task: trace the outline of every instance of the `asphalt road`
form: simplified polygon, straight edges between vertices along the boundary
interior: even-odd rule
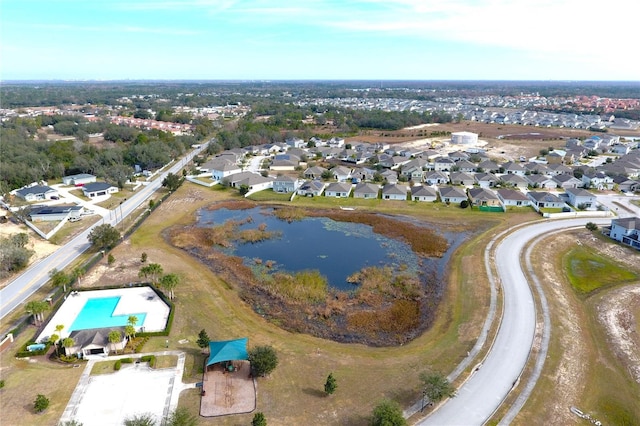
[[[583,226],[589,221],[602,225],[609,225],[611,218],[586,218],[539,222],[535,224],[517,229],[503,240],[496,248],[495,260],[504,302],[503,316],[499,330],[491,350],[478,370],[473,373],[458,391],[457,396],[447,401],[436,411],[418,424],[423,425],[481,425],[487,421],[498,408],[517,382],[526,363],[532,346],[535,329],[535,309],[533,295],[521,267],[520,258],[527,243],[537,237],[553,231]]]
[[[119,223],[141,205],[160,187],[165,176],[170,173],[178,173],[196,155],[205,149],[207,144],[205,143],[174,163],[171,167],[147,185],[143,187],[131,197],[127,199],[116,208],[104,215],[102,220],[96,223],[50,255],[31,266],[4,288],[0,290],[0,320],[23,303],[29,297],[49,281],[49,271],[55,268],[61,271],[70,264],[79,256],[90,247],[87,237],[94,227],[106,223],[116,226]]]

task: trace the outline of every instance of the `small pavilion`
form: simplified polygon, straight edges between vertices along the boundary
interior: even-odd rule
[[[248,338],[237,339],[224,341],[213,341],[209,342],[209,357],[206,364],[207,370],[211,367],[213,367],[218,364],[222,365],[223,369],[227,369],[232,372],[235,369],[233,361],[243,361],[248,360],[247,344]]]

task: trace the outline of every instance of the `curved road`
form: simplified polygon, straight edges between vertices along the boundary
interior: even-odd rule
[[[174,163],[171,167],[116,208],[105,215],[103,219],[81,233],[66,244],[47,257],[34,264],[0,291],[0,319],[2,319],[20,305],[30,296],[49,281],[49,271],[55,268],[62,270],[70,264],[79,256],[90,247],[87,237],[93,228],[104,223],[108,223],[115,226],[142,204],[160,187],[165,176],[170,173],[176,174],[198,154],[206,148],[207,143],[205,143]]]
[[[539,236],[560,230],[578,226],[583,226],[589,221],[602,225],[609,225],[612,218],[583,218],[577,219],[538,222],[518,229],[511,233],[500,242],[495,251],[495,260],[503,297],[503,314],[501,324],[491,349],[478,370],[474,372],[459,389],[455,398],[450,399],[437,410],[418,424],[423,425],[480,425],[486,422],[498,408],[517,382],[525,366],[533,343],[536,312],[532,291],[522,269],[520,259],[527,243]]]

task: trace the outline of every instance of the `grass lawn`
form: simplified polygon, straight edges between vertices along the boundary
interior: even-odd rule
[[[114,372],[115,370],[114,371],[115,360],[112,360],[108,361],[103,361],[94,363],[90,374],[93,375],[109,374]]]
[[[292,195],[291,193],[280,193],[276,192],[271,189],[267,189],[251,194],[247,198],[254,201],[272,201],[289,202]]]
[[[564,255],[563,262],[563,266],[569,281],[575,290],[580,294],[587,294],[602,287],[620,284],[638,279],[638,275],[627,268],[617,263],[611,259],[605,258],[590,248],[581,245],[574,248]]]
[[[176,367],[177,365],[178,360],[178,356],[174,355],[161,355],[156,357],[156,362],[155,369],[172,368]]]

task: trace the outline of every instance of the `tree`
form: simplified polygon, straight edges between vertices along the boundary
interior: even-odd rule
[[[166,188],[170,191],[174,191],[178,189],[181,185],[183,181],[183,179],[177,175],[173,174],[174,173],[170,173],[163,179],[162,184],[162,186]]]
[[[72,278],[79,284],[77,285],[81,285],[81,279],[87,271],[82,267],[77,267],[73,269],[72,274]]]
[[[130,315],[127,320],[127,325],[131,327],[133,329],[133,333],[131,333],[135,339],[135,326],[136,326],[138,321],[138,317],[134,315]]]
[[[123,421],[124,426],[155,426],[156,422],[153,415],[148,413],[140,414],[125,418],[124,423]]]
[[[75,342],[73,338],[69,337],[68,337],[64,339],[63,338],[62,345],[65,348],[70,348],[74,346],[75,346]],[[66,355],[66,350],[65,353]]]
[[[35,325],[39,325],[44,319],[43,314],[50,307],[48,303],[43,301],[31,301],[26,304],[25,307],[26,312],[33,315]]]
[[[107,261],[108,265],[111,266],[115,261],[115,257],[110,253],[108,256]]]
[[[198,422],[196,417],[189,413],[187,409],[183,407],[179,407],[165,418],[163,425],[168,426],[196,426]]]
[[[60,271],[55,268],[49,271],[49,276],[53,287],[62,287],[65,294],[66,292],[66,287],[71,281],[72,277],[68,275],[63,271]]]
[[[593,222],[587,222],[585,226],[586,228],[587,229],[591,231],[596,231],[598,229],[598,225]]]
[[[122,336],[119,330],[113,330],[109,332],[108,337],[109,342],[111,343],[117,355],[117,349],[115,345],[118,343],[122,342]]]
[[[469,201],[467,200],[462,200],[460,203],[460,208],[465,209],[469,206]]]
[[[374,408],[373,413],[372,426],[406,426],[407,423],[403,416],[402,410],[399,405],[399,404],[394,401],[388,400],[383,400]]]
[[[49,337],[49,341],[55,347],[56,355],[58,355],[58,347],[56,344],[60,337],[59,335],[54,333],[50,336]]]
[[[49,405],[49,400],[46,396],[42,394],[38,394],[34,402],[34,409],[36,413],[41,413],[47,409]]]
[[[203,328],[198,334],[198,338],[196,342],[199,347],[204,350],[205,349],[209,346],[210,340],[210,339],[207,333]]]
[[[328,376],[324,385],[324,390],[327,395],[330,395],[334,393],[337,388],[337,382],[331,372]]]
[[[148,279],[152,284],[157,285],[158,281],[160,277],[163,273],[163,269],[161,265],[156,263],[151,263],[142,267],[139,272],[138,276],[142,278]]]
[[[256,412],[252,420],[251,426],[267,426],[267,423],[266,418],[262,412]]]
[[[90,241],[92,245],[102,250],[106,249],[110,249],[116,246],[119,241],[121,237],[120,233],[117,229],[112,226],[108,224],[104,224],[96,227],[92,230],[88,236],[88,240]]]
[[[254,376],[266,376],[274,370],[278,364],[278,359],[275,350],[270,346],[257,346],[248,352],[248,359],[250,363],[252,372]]]
[[[170,301],[174,299],[174,291],[180,282],[180,278],[177,274],[173,273],[169,273],[161,277],[159,281],[159,285],[168,292],[169,297]]]
[[[240,195],[245,195],[249,192],[250,188],[248,185],[244,184],[242,184],[241,186],[240,184],[239,191]]]
[[[423,394],[432,402],[438,402],[446,397],[450,398],[455,397],[455,389],[441,373],[434,373],[428,374],[423,372],[419,375],[423,385]]]
[[[148,258],[148,256],[146,252],[143,252],[141,255],[141,263],[146,263],[146,262]]]
[[[128,324],[129,325],[126,325],[124,329],[125,337],[129,339],[130,338],[133,336],[135,339],[135,329],[132,325]]]

